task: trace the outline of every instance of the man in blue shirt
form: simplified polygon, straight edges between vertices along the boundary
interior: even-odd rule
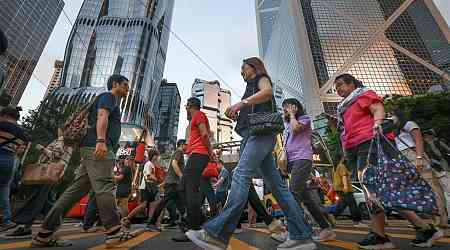
[[[81,162],[73,183],[61,196],[47,215],[38,234],[32,239],[32,247],[69,246],[69,242],[57,240],[53,237],[55,232],[62,222],[61,218],[84,196],[92,189],[95,193],[101,221],[106,229],[106,246],[111,247],[123,241],[128,239],[130,235],[121,230],[120,219],[117,211],[115,198],[113,190],[115,185],[113,177],[114,155],[114,151],[118,146],[121,130],[119,100],[126,97],[128,93],[128,79],[120,75],[112,75],[109,79],[107,84],[108,92],[103,93],[98,96],[90,108],[88,117],[89,129],[85,137],[80,144]]]

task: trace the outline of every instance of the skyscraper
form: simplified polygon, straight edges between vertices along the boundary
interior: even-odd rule
[[[392,94],[409,95],[427,92],[430,87],[449,81],[450,45],[450,29],[432,1],[414,0],[368,0],[364,1],[354,0],[294,0],[290,1],[270,0],[256,0],[257,23],[261,56],[264,60],[274,83],[282,88],[284,97],[297,97],[303,102],[310,113],[316,115],[324,111],[334,114],[337,103],[341,100],[332,90],[334,78],[341,73],[351,73],[380,95]],[[267,13],[271,13],[270,18],[264,18]]]
[[[231,107],[231,91],[220,88],[220,83],[217,81],[208,81],[196,78],[192,86],[192,96],[199,98],[202,104],[202,110],[208,118],[213,137],[214,142],[228,142],[233,140],[233,127],[232,120],[228,119],[225,115],[226,108]]]
[[[54,64],[54,71],[49,84],[48,85],[44,98],[45,99],[53,93],[55,89],[57,89],[60,85],[62,72],[63,66],[63,61],[57,60],[56,60]]]
[[[69,37],[66,49],[61,83],[62,87],[55,94],[55,98],[62,100],[67,99],[74,102],[84,102],[106,89],[106,83],[109,76],[113,74],[121,74],[127,77],[130,83],[129,95],[121,101],[122,122],[129,123],[148,128],[152,131],[157,131],[156,116],[153,111],[159,88],[163,75],[174,4],[174,0],[84,0],[74,26]]]
[[[179,91],[176,83],[169,83],[164,79],[161,84],[159,94],[158,117],[157,121],[159,128],[157,133],[155,139],[160,150],[162,153],[166,150],[171,150],[175,148],[177,139],[179,118],[180,111],[181,99]]]
[[[45,1],[39,0],[34,1],[20,0],[12,1],[0,1],[0,28],[5,34],[8,40],[9,47],[5,54],[0,56],[0,69],[5,74],[4,86],[13,97],[12,104],[18,104],[39,59],[62,10],[65,3],[61,0],[49,0]]]

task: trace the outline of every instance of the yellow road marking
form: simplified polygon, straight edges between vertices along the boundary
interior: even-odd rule
[[[340,229],[332,229],[336,232],[346,233],[351,234],[355,234],[366,235],[367,233],[367,231],[350,230]],[[415,236],[413,235],[401,234],[391,233],[387,233],[390,237],[404,239],[411,239],[409,240],[415,239]],[[450,243],[450,239],[448,238],[442,238],[438,240],[435,242],[444,243]]]
[[[231,238],[231,239],[228,246],[227,250],[260,250],[260,249],[250,245],[244,242],[234,238]]]
[[[0,244],[0,249],[4,250],[9,249],[23,248],[27,248],[31,246],[31,241],[27,240],[25,241],[21,241],[12,243]],[[60,239],[69,240],[73,240],[87,237],[91,237],[96,236],[103,235],[103,233],[82,233],[80,234],[68,235],[60,237],[58,238]]]
[[[359,250],[359,247],[354,243],[345,241],[337,240],[330,240],[332,241],[321,242],[319,243],[323,245],[334,246],[350,250]]]
[[[157,232],[145,232],[141,231],[135,234],[139,234],[139,235],[121,244],[116,246],[111,249],[118,250],[127,250],[136,246],[151,238],[158,236],[161,233]],[[107,249],[105,244],[103,244],[87,249],[90,250],[100,250]]]

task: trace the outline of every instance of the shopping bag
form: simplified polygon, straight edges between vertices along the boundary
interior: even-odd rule
[[[411,210],[417,212],[431,214],[438,214],[438,210],[433,191],[426,181],[422,178],[415,166],[403,155],[397,149],[384,135],[378,132],[371,144],[368,158],[367,165],[363,171],[362,182],[366,196],[369,200],[369,203],[374,202],[387,210]],[[375,164],[371,164],[370,157],[376,156]],[[389,155],[385,152],[386,149],[391,150],[395,156]],[[372,153],[376,148],[376,154]]]
[[[30,164],[24,167],[24,172],[22,178],[22,183],[25,185],[50,185],[58,183],[62,177],[64,173],[65,167],[66,164],[58,162],[46,163],[41,163],[37,162],[39,163]]]

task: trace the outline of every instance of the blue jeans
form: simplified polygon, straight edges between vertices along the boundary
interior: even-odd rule
[[[233,174],[231,188],[229,196],[223,211],[219,216],[204,224],[203,229],[210,235],[218,240],[228,243],[239,221],[241,214],[247,203],[249,190],[252,179],[258,172],[263,176],[265,183],[269,186],[287,218],[289,231],[289,238],[295,240],[301,240],[310,238],[312,230],[310,226],[305,222],[303,209],[300,207],[282,179],[276,167],[272,153],[275,143],[275,135],[253,136],[249,136],[248,131],[244,131],[242,143],[245,145],[238,164]]]
[[[86,209],[83,221],[83,229],[87,229],[86,230],[94,226],[95,222],[99,219],[98,212],[99,214],[99,208],[98,210],[95,192],[90,192],[92,193],[89,193],[88,203]]]
[[[14,168],[15,159],[13,153],[6,152],[0,149],[0,214],[3,216],[0,223],[10,223],[11,221],[10,193],[10,186],[13,178]]]
[[[19,208],[14,211],[13,217],[13,221],[18,224],[28,226],[26,227],[31,227],[35,219],[41,214],[46,215],[50,210],[53,204],[50,202],[50,198],[49,196],[52,190],[53,186],[51,185],[35,185],[30,187],[31,195],[27,199],[25,203]]]

